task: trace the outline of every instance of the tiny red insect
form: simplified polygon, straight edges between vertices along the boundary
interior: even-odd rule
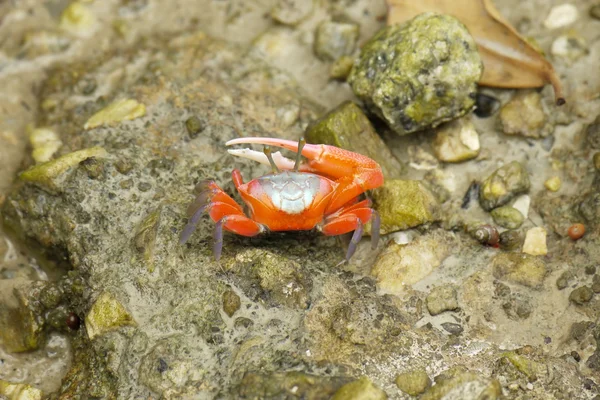
[[[250,237],[268,231],[318,230],[331,236],[354,231],[345,259],[350,260],[363,233],[363,224],[372,221],[371,239],[373,248],[378,244],[380,220],[376,211],[372,209],[370,199],[359,201],[359,196],[367,190],[382,186],[383,176],[380,166],[373,160],[363,155],[336,147],[322,144],[306,144],[303,138],[297,142],[282,139],[250,137],[231,140],[225,145],[256,143],[265,145],[264,153],[247,149],[229,150],[230,154],[251,159],[272,166],[273,172],[244,184],[240,171],[236,169],[232,171],[232,179],[237,190],[249,209],[248,217],[240,206],[212,180],[200,182],[196,187],[197,198],[188,207],[187,214],[190,219],[181,234],[180,244],[186,243],[205,211],[216,222],[213,251],[216,259],[220,259],[222,248],[223,230]],[[282,156],[279,152],[271,154],[270,145],[281,147],[297,153],[295,161]],[[301,164],[301,156],[307,157],[308,162]]]

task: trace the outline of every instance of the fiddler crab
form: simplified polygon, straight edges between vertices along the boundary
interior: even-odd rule
[[[231,154],[272,166],[272,173],[244,183],[240,171],[235,168],[232,172],[233,183],[249,209],[248,217],[240,206],[212,180],[203,181],[196,185],[195,192],[197,196],[187,209],[188,222],[181,234],[179,243],[184,244],[190,237],[205,211],[215,223],[213,252],[216,260],[220,259],[223,243],[223,230],[249,237],[268,231],[295,231],[316,229],[329,236],[339,235],[354,231],[343,262],[347,262],[354,253],[363,233],[363,225],[371,220],[371,244],[374,249],[379,240],[380,219],[378,213],[372,208],[370,200],[359,200],[359,196],[367,190],[383,185],[383,173],[377,162],[363,155],[328,145],[306,144],[305,140],[293,141],[274,138],[248,137],[227,141],[226,146],[241,144],[265,144],[264,152],[247,149],[227,150]],[[271,154],[271,146],[277,146],[297,153],[295,161],[285,157],[278,152]],[[301,156],[307,158],[308,162],[301,163]]]

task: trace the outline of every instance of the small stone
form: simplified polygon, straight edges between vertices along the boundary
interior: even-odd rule
[[[399,389],[405,393],[411,396],[417,396],[421,394],[431,386],[431,380],[424,369],[420,369],[399,374],[396,378],[395,382]]]
[[[526,219],[528,216],[531,199],[529,195],[521,195],[516,198],[512,203],[512,207],[519,211],[523,216]]]
[[[222,297],[223,307],[224,312],[231,318],[240,307],[241,303],[240,298],[233,290],[229,289],[224,292]]]
[[[330,78],[334,79],[345,80],[348,76],[354,64],[354,59],[349,56],[342,56],[333,63],[330,68]]]
[[[282,24],[294,26],[308,17],[312,11],[313,7],[313,1],[301,0],[280,0],[271,11],[271,17],[276,21]]]
[[[582,305],[588,302],[592,299],[594,293],[590,287],[586,286],[582,286],[572,291],[569,296],[569,300],[573,303],[578,305]]]
[[[592,265],[589,265],[585,267],[585,273],[588,275],[594,275],[596,272],[596,267]]]
[[[60,28],[72,33],[83,36],[87,36],[92,33],[96,20],[95,16],[88,7],[74,0],[69,6],[65,8],[60,17]]]
[[[553,7],[544,22],[544,26],[549,29],[555,29],[563,27],[571,24],[575,22],[578,18],[578,11],[576,7],[571,4],[567,3],[559,5]]]
[[[435,384],[419,397],[419,400],[466,399],[475,399],[498,400],[502,397],[502,387],[497,379],[489,379],[467,370],[465,367],[459,366],[446,370],[434,378]]]
[[[350,100],[341,104],[311,124],[306,130],[306,140],[310,143],[328,144],[365,155],[377,161],[381,167],[386,179],[396,178],[402,175],[403,168],[401,163],[395,158],[385,143],[377,133],[367,117],[360,108]]]
[[[557,192],[560,188],[562,183],[560,178],[557,176],[553,176],[545,181],[544,185],[546,189],[553,192]]]
[[[474,112],[475,115],[480,118],[486,118],[490,116],[496,112],[500,105],[499,100],[492,96],[479,92],[478,91],[476,99],[476,106]]]
[[[135,321],[120,302],[111,294],[105,292],[98,297],[92,306],[85,318],[85,324],[88,336],[90,340],[97,336],[102,335],[110,331],[118,329],[124,326],[132,326],[136,325]]]
[[[514,161],[498,169],[487,178],[480,186],[479,200],[482,207],[487,211],[506,204],[517,195],[528,191],[530,187],[530,182],[528,173],[524,167],[518,161]]]
[[[591,124],[586,127],[585,132],[587,142],[591,148],[596,149],[600,149],[600,114]]]
[[[518,94],[502,108],[499,115],[502,128],[505,134],[510,135],[517,135],[534,138],[539,138],[547,135],[547,130],[545,129],[547,117],[542,107],[541,96],[537,91],[525,91]]]
[[[464,115],[472,109],[475,104],[477,85],[483,70],[481,60],[474,40],[464,25],[452,16],[430,13],[423,13],[404,23],[391,25],[384,28],[371,38],[362,48],[359,58],[353,67],[348,79],[355,95],[362,100],[369,109],[385,121],[391,129],[400,135],[404,135],[439,125]]]
[[[594,293],[600,293],[600,275],[594,275],[591,288]]]
[[[387,292],[397,294],[401,294],[413,284],[421,280],[427,276],[438,267],[447,256],[449,251],[448,247],[440,237],[436,235],[430,234],[421,236],[405,244],[398,244],[393,241],[390,242],[377,258],[371,270],[371,275],[377,279],[377,283],[379,288]]]
[[[452,311],[458,309],[457,293],[455,287],[451,285],[441,285],[443,286],[438,286],[431,290],[430,294],[427,296],[426,301],[427,307],[431,315],[437,315],[445,311]]]
[[[538,379],[538,377],[543,376],[547,373],[547,369],[546,365],[533,361],[526,357],[515,352],[508,352],[503,354],[503,357],[507,359],[516,369],[527,377],[529,381],[534,381]]]
[[[108,106],[94,114],[84,125],[84,129],[91,129],[99,126],[111,124],[127,120],[132,120],[144,116],[146,113],[146,109],[144,105],[132,99],[123,99],[113,102]]]
[[[193,139],[197,137],[205,128],[205,124],[196,116],[192,116],[185,121],[186,128],[188,132],[188,135]]]
[[[447,123],[437,129],[435,138],[432,144],[433,149],[436,156],[440,161],[447,162],[461,162],[475,158],[479,153],[480,148],[479,137],[474,125],[469,117],[463,117],[463,118]]]
[[[42,391],[29,385],[21,383],[12,383],[4,380],[0,380],[0,397],[9,400],[41,400],[43,393]]]
[[[569,285],[569,281],[571,277],[571,273],[568,271],[564,271],[559,277],[556,282],[556,285],[559,290],[563,290],[564,289]]]
[[[541,258],[527,254],[515,253],[499,253],[494,258],[492,262],[492,268],[494,277],[501,280],[514,283],[533,288],[540,288],[547,273],[547,269],[545,263]]]
[[[385,234],[399,230],[403,230],[438,220],[440,217],[439,203],[433,194],[419,181],[407,180],[385,180],[384,185],[372,191],[372,196],[374,207],[380,214],[381,222],[381,233]]]
[[[346,384],[336,391],[331,400],[386,400],[387,398],[386,392],[376,386],[366,377],[363,377],[358,380]]]
[[[152,187],[151,183],[143,181],[138,184],[138,190],[140,190],[142,192],[148,192]]]
[[[491,211],[491,215],[495,223],[502,227],[509,229],[516,229],[520,227],[524,222],[524,218],[522,214],[516,209],[510,206],[503,206],[495,209]]]
[[[584,321],[580,322],[572,323],[569,334],[570,338],[580,343],[587,335],[591,328],[592,328],[596,325],[590,321]]]
[[[589,50],[587,42],[584,37],[581,36],[575,32],[571,31],[558,37],[551,45],[551,51],[552,55],[560,57],[564,59],[569,63],[573,63],[585,55],[589,54]]]
[[[441,324],[442,328],[452,335],[460,335],[463,331],[464,329],[460,324],[456,323],[446,322]]]
[[[600,4],[596,4],[591,7],[590,6],[589,13],[590,17],[591,17],[597,20],[600,20]]]
[[[50,129],[46,128],[36,128],[38,129],[33,129],[29,135],[29,139],[32,147],[32,156],[36,163],[41,163],[49,161],[56,152],[63,145],[57,133]]]
[[[593,163],[594,167],[597,172],[600,172],[600,152],[598,152],[594,154],[593,159]]]
[[[546,255],[548,251],[547,252],[546,238],[547,234],[546,230],[542,227],[535,227],[528,230],[526,234],[525,239],[523,246],[523,253],[524,253],[536,256],[541,255]]]
[[[514,250],[522,248],[524,238],[520,231],[516,230],[507,230],[499,234],[499,243],[502,249],[509,250]]]
[[[352,23],[345,23],[326,21],[317,26],[314,45],[314,53],[321,59],[327,61],[333,61],[343,56],[351,55],[354,51],[359,34],[359,26]]]

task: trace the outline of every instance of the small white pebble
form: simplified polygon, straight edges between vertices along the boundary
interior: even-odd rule
[[[530,196],[526,195],[521,195],[523,196],[518,197],[513,203],[512,207],[518,210],[524,217],[526,219],[528,218],[528,214],[531,200],[530,201]]]
[[[408,231],[399,231],[401,232],[397,232],[390,235],[392,239],[396,244],[401,245],[407,244],[411,242],[413,240],[413,236],[412,232]]]
[[[551,53],[556,56],[561,56],[565,57],[568,56],[569,52],[569,41],[568,36],[564,35],[561,36],[559,36],[556,40],[555,39],[551,46]]]
[[[534,255],[547,255],[547,250],[546,239],[547,233],[545,229],[541,227],[536,227],[530,229],[527,231],[523,246],[523,253]]]
[[[479,137],[477,132],[472,124],[471,126],[465,126],[460,132],[460,139],[463,144],[468,148],[473,151],[479,151],[480,147]]]
[[[576,7],[571,4],[567,3],[565,4],[559,5],[552,8],[548,16],[544,22],[545,27],[549,29],[554,29],[563,27],[571,24],[575,22],[578,18],[578,12]]]

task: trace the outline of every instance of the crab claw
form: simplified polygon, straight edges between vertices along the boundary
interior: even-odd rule
[[[243,149],[228,149],[228,153],[234,156],[240,157],[252,160],[268,166],[270,165],[267,155],[263,152],[261,152],[245,148]],[[292,170],[294,167],[294,161],[284,156],[280,152],[272,153],[272,157],[277,167],[282,170]]]
[[[333,146],[321,144],[305,144],[302,150],[302,156],[308,159],[308,163],[301,164],[299,170],[305,172],[317,172],[335,179],[352,176],[360,180],[364,191],[380,186],[383,182],[383,177],[380,166],[373,160],[363,155]],[[238,144],[260,144],[281,147],[294,152],[298,152],[298,142],[283,139],[256,137],[234,139],[226,142],[227,146]],[[292,160],[279,156],[281,166],[273,156],[278,167],[282,169],[290,169],[293,164]],[[268,158],[260,156],[252,159],[268,165]],[[247,158],[251,158],[240,153],[231,153],[235,155],[240,155]],[[247,152],[255,152],[251,150],[243,149]]]

